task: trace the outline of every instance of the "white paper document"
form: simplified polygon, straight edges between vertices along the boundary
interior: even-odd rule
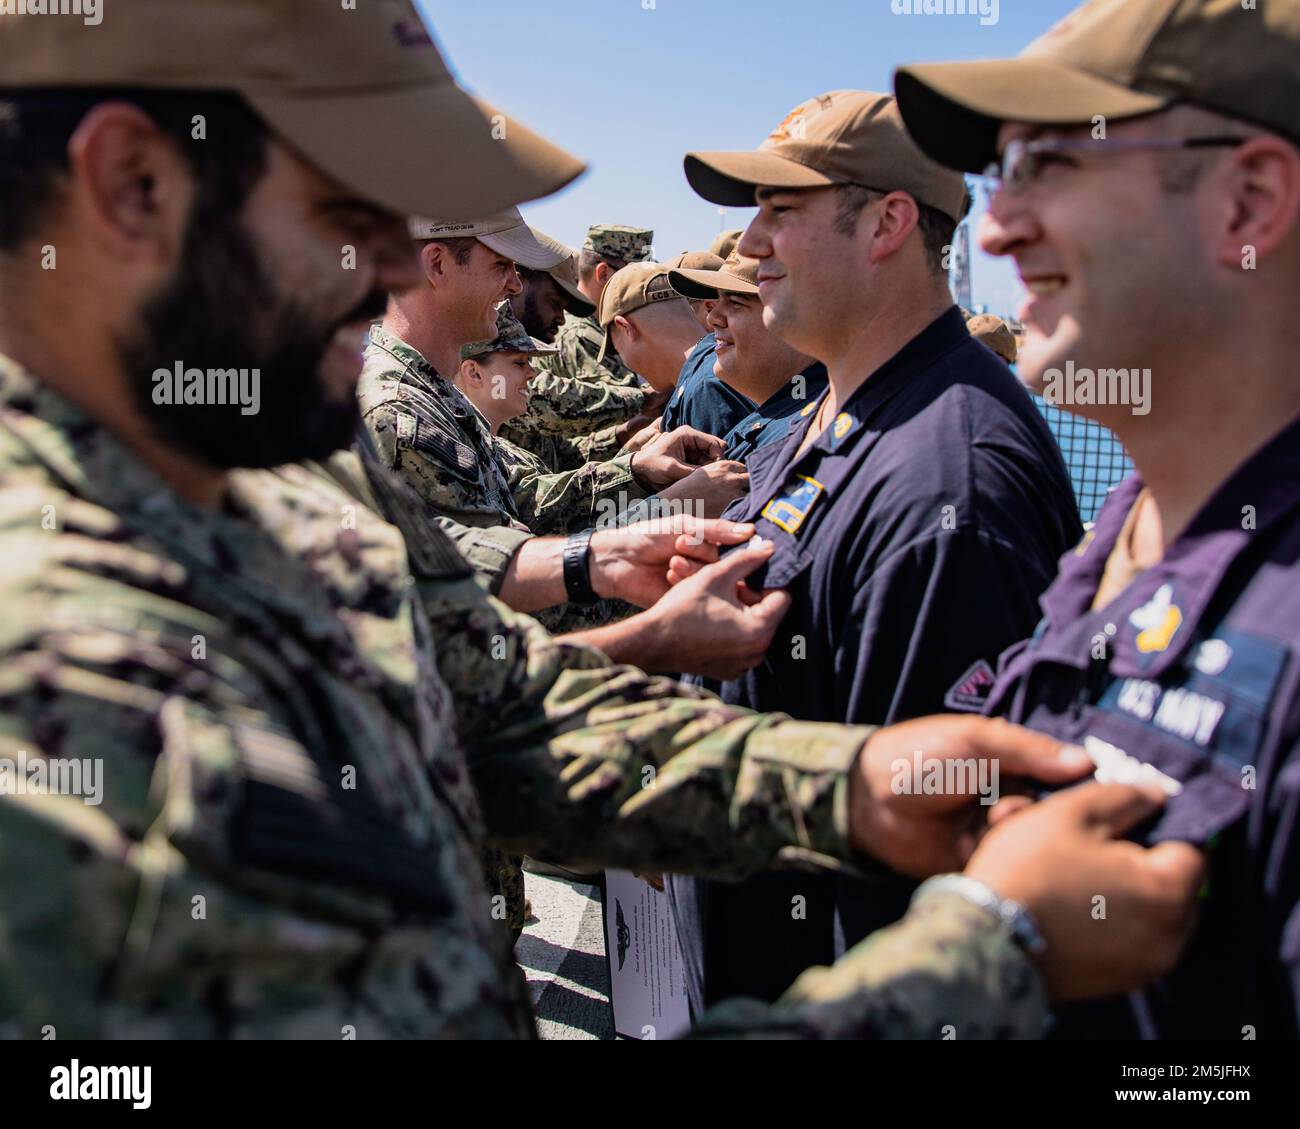
[[[668,1039],[687,1033],[690,1021],[683,963],[667,894],[658,892],[631,872],[607,870],[604,908],[612,1003],[616,1033],[624,1037],[639,1039]]]

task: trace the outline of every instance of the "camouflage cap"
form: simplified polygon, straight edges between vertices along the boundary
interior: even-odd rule
[[[1069,14],[1014,59],[927,64],[901,67],[894,77],[901,112],[911,134],[928,154],[951,168],[980,173],[996,159],[999,127],[1007,121],[1047,125],[1088,125],[1100,118],[1118,120],[1150,114],[1184,101],[1276,132],[1300,144],[1300,1],[1287,0],[1091,0]]]
[[[741,257],[734,251],[716,270],[671,270],[669,274],[670,283],[680,294],[691,299],[716,299],[722,293],[757,296],[759,292],[757,277],[759,265],[758,260]]]
[[[664,265],[654,263],[635,263],[627,266],[614,273],[604,288],[599,305],[598,320],[605,332],[597,363],[602,362],[611,345],[609,327],[616,317],[626,315],[651,304],[667,301],[684,301],[683,296],[671,287]]]
[[[509,301],[504,301],[497,310],[497,336],[490,341],[471,343],[462,347],[460,352],[461,360],[502,352],[514,352],[536,354],[551,354],[557,351],[555,347],[541,342],[531,337],[513,313]]]
[[[583,249],[628,263],[653,261],[653,230],[614,224],[598,224],[590,227]]]
[[[970,334],[993,351],[1010,365],[1016,362],[1018,354],[1017,342],[1014,334],[1004,320],[994,315],[984,314],[971,317],[966,324]]]
[[[557,264],[546,271],[568,296],[566,310],[578,317],[588,317],[595,313],[596,307],[579,288],[578,252],[556,239],[534,228],[529,228],[536,241],[557,255],[563,256]]]
[[[733,229],[721,233],[710,246],[709,251],[725,260],[736,247],[744,233],[744,229]]]
[[[95,19],[29,12],[0,18],[0,88],[130,88],[231,91],[243,97],[274,130],[323,172],[363,198],[397,213],[469,217],[553,193],[583,172],[584,164],[460,89],[410,0],[350,5],[303,0],[132,0],[96,5]]]

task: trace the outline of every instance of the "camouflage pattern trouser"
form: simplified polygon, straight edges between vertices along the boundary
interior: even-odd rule
[[[504,910],[504,919],[512,934],[512,941],[518,941],[527,916],[522,856],[513,855],[489,843],[483,846],[483,862],[486,881],[492,901],[492,913],[494,918],[501,918]]]

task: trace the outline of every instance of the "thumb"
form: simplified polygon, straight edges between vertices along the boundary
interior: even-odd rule
[[[1044,801],[1070,810],[1071,816],[1087,827],[1112,838],[1118,838],[1163,807],[1166,798],[1160,790],[1150,785],[1137,786],[1124,784],[1090,782],[1057,794]]]
[[[1189,899],[1195,895],[1205,879],[1207,867],[1205,853],[1186,842],[1168,841],[1159,843],[1145,852],[1144,864],[1153,871],[1161,885],[1182,898]]]
[[[770,559],[775,549],[769,542],[760,547],[733,551],[721,560],[703,570],[707,577],[707,586],[723,593],[734,602],[735,586]]]
[[[750,604],[745,614],[747,618],[755,622],[762,628],[774,630],[789,609],[792,599],[788,592],[780,589],[770,589],[763,592],[756,603]]]

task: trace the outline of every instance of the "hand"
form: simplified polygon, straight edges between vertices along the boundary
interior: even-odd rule
[[[1168,842],[1147,848],[1117,838],[1160,809],[1166,797],[1155,788],[1088,782],[996,819],[966,867],[966,873],[1023,905],[1035,917],[1048,947],[1036,960],[1050,996],[1060,1001],[1094,998],[1133,990],[1173,969],[1196,921],[1196,897],[1204,879],[1205,861],[1202,852],[1186,843]],[[1104,898],[1104,917],[1098,915],[1098,898]]]
[[[990,804],[1025,778],[1050,784],[1066,784],[1089,774],[1094,765],[1082,750],[1001,720],[968,715],[939,715],[881,728],[867,740],[850,779],[850,832],[854,846],[903,874],[919,878],[960,869],[970,857],[986,827]],[[944,787],[927,795],[926,784],[939,779]]]
[[[673,502],[702,517],[718,517],[733,501],[747,493],[749,484],[747,472],[743,463],[729,460],[720,460],[695,469],[687,476],[658,493],[659,499]]]
[[[648,444],[646,450],[670,456],[693,466],[702,466],[716,461],[726,449],[721,439],[687,426],[683,426],[661,435]]]
[[[655,452],[651,443],[646,448],[631,455],[631,468],[634,476],[644,488],[654,491],[659,491],[691,475],[694,468],[689,464],[669,455]]]
[[[636,432],[622,444],[622,453],[632,454],[642,450],[647,444],[662,433],[662,423],[659,417]]]
[[[658,892],[665,893],[665,886],[662,874],[649,872],[634,872],[633,873],[635,877],[639,878]]]
[[[683,561],[708,564],[719,560],[719,546],[729,546],[748,541],[755,533],[752,525],[679,514],[633,524],[621,529],[601,529],[591,536],[591,586],[601,598],[619,598],[643,608],[653,606],[669,589],[668,570],[671,561]]]
[[[653,619],[657,636],[666,652],[660,668],[725,680],[737,677],[760,663],[790,603],[789,594],[775,589],[756,594],[745,585],[744,578],[770,559],[774,548],[769,541],[762,548],[737,550],[718,563],[705,566],[666,594],[647,615]]]

